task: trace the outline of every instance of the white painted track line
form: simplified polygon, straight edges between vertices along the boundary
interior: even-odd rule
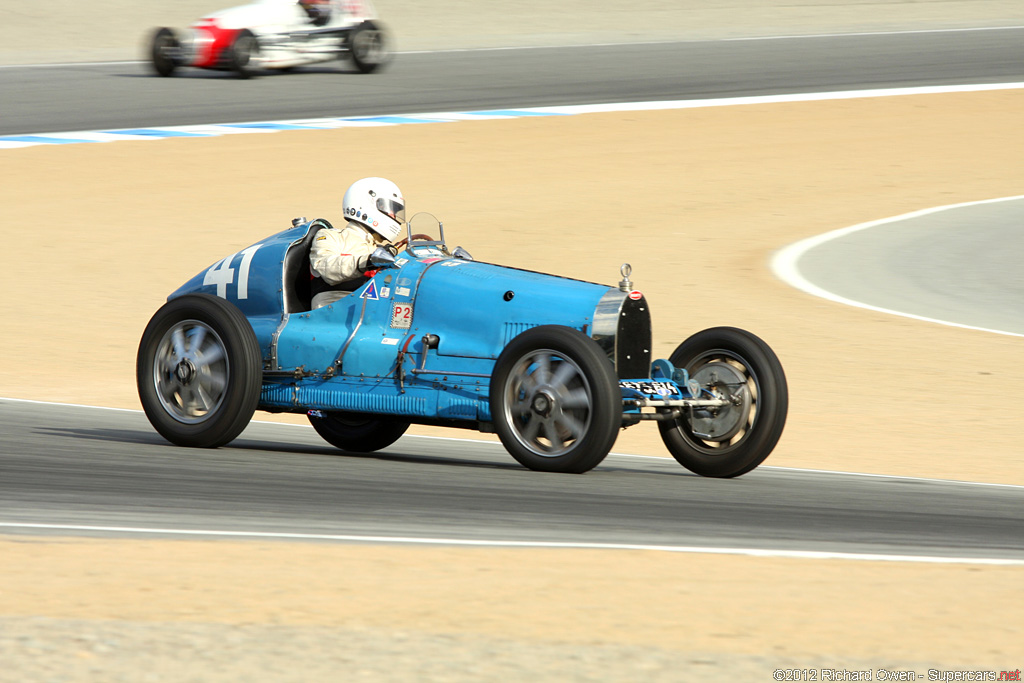
[[[234,531],[201,529],[184,529],[90,525],[37,524],[10,522],[0,522],[0,529],[142,534],[149,535],[307,541],[327,541],[347,543],[401,544],[435,546],[539,549],[569,549],[647,551],[673,553],[712,554],[754,557],[824,560],[841,560],[924,563],[929,564],[962,564],[1000,566],[1024,566],[1024,560],[996,558],[955,557],[813,551],[659,545],[545,542],[541,541],[509,541],[419,537],[348,535]]]

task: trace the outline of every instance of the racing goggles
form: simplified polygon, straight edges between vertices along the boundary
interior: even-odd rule
[[[379,197],[376,202],[377,209],[382,213],[389,216],[401,224],[405,222],[405,205],[399,201]]]

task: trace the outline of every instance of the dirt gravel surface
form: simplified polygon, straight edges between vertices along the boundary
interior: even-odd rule
[[[932,206],[1020,194],[1024,185],[1024,92],[1008,91],[641,113],[8,150],[0,154],[1,313],[0,395],[135,408],[134,356],[141,330],[169,291],[213,262],[304,215],[338,219],[343,188],[365,174],[390,176],[406,191],[411,211],[428,210],[445,219],[447,234],[482,259],[605,282],[618,281],[618,263],[627,259],[652,306],[659,357],[696,329],[725,323],[749,328],[773,345],[786,368],[792,393],[789,425],[769,464],[1024,484],[1024,450],[1019,441],[1020,340],[891,317],[811,298],[774,280],[766,265],[776,249],[812,234]],[[556,550],[501,550],[308,544],[74,539],[6,535],[0,542],[0,681],[362,680],[771,680],[776,668],[866,671],[976,668],[1011,671],[1024,665],[1023,568]],[[855,27],[850,12],[875,25],[934,26],[1020,23],[1020,2],[726,2],[704,17],[721,32],[717,10],[749,17],[727,30],[754,29],[769,10],[790,32]],[[157,3],[96,2],[87,13],[121,27],[117,36],[91,25],[89,48],[131,51],[123,36],[151,25],[184,23],[221,3]],[[644,3],[622,10],[609,4],[560,3],[548,30],[529,34],[542,43],[577,29],[599,39],[650,14],[697,10],[698,3]],[[0,61],[40,45],[24,39],[44,4],[2,2],[0,10]],[[477,3],[492,21],[474,23],[509,39],[537,21],[536,4]],[[87,3],[46,3],[52,45],[67,44]],[[623,433],[616,451],[665,454],[654,430],[641,426]],[[381,14],[423,18],[417,40],[435,41],[425,3],[381,3]],[[450,3],[448,31],[471,15]],[[266,160],[283,170],[266,192]]]
[[[423,549],[303,544],[17,539],[3,544],[5,608],[0,619],[0,680],[143,680],[624,681],[771,680],[775,669],[915,670],[926,676],[927,669],[1016,669],[1024,627],[1013,615],[1018,611],[1021,568],[832,562],[639,552],[545,550]]]

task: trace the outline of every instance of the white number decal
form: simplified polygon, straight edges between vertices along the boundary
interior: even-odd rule
[[[257,244],[242,251],[243,257],[240,264],[239,269],[238,299],[247,299],[248,293],[248,284],[250,264],[257,250],[260,248],[261,244]]]
[[[241,254],[242,258],[239,268],[239,278],[237,292],[237,299],[247,299],[248,293],[248,283],[250,266],[255,253],[263,245],[257,244],[222,260],[210,268],[204,275],[203,285],[217,285],[216,296],[227,299],[227,285],[234,283],[234,269],[230,267],[235,257]]]
[[[213,266],[206,272],[203,282],[204,286],[209,285],[216,285],[217,289],[216,293],[218,297],[226,298],[226,293],[227,285],[233,283],[233,278],[234,270],[228,266],[234,257],[233,255],[224,259],[217,264]]]
[[[410,329],[413,309],[412,304],[397,302],[393,304],[393,309],[391,323],[391,328],[403,329]]]

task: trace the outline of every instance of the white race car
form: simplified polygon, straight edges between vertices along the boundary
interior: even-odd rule
[[[378,69],[390,59],[387,34],[379,22],[369,0],[258,0],[253,3],[216,12],[202,18],[183,31],[161,28],[154,31],[150,44],[150,56],[153,69],[161,76],[170,76],[181,66],[234,71],[240,78],[248,78],[263,69],[285,69],[349,57],[360,72],[369,73]]]

